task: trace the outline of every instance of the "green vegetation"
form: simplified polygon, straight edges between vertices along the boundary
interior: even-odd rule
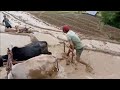
[[[103,11],[101,12],[102,20],[104,23],[105,24],[107,24],[115,27],[120,28],[120,11]]]

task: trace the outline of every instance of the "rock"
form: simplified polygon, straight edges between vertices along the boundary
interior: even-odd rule
[[[57,78],[64,78],[65,76],[65,74],[61,73],[64,72],[64,68],[63,67],[62,69],[60,65],[61,70],[60,68],[59,72],[60,70],[59,74],[56,67],[57,67],[57,61],[55,57],[51,55],[39,55],[41,56],[37,56],[26,61],[25,62],[14,65],[11,72],[9,73],[8,78],[9,79],[46,79],[50,78],[48,79]]]

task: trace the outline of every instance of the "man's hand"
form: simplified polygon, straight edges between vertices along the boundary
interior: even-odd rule
[[[69,47],[70,52],[74,52],[74,50],[70,48]]]
[[[67,55],[68,57],[71,51],[73,54],[74,57],[76,55],[73,53],[74,51],[74,49],[69,48]]]

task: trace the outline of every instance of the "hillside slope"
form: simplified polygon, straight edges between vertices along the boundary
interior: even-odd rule
[[[94,38],[98,39],[102,39],[113,40],[119,42],[120,42],[120,29],[113,27],[112,27],[108,25],[104,25],[101,23],[100,22],[100,18],[85,14],[79,14],[71,12],[64,12],[58,11],[54,12],[54,11],[34,12],[32,12],[28,11],[32,14],[45,21],[58,27],[60,27],[66,24],[71,26],[71,29],[81,34],[82,34],[84,35],[80,37],[84,37],[84,36],[89,38],[96,39]]]

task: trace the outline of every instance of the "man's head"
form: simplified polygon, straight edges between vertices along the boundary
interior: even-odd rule
[[[70,29],[71,28],[67,25],[64,25],[63,28],[62,28],[64,33],[67,33]]]

